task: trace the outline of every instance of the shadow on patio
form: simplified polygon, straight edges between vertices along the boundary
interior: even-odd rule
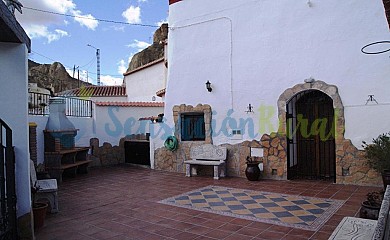
[[[184,174],[170,173],[124,165],[115,167],[92,169],[88,175],[80,175],[72,179],[67,179],[59,186],[59,213],[48,215],[44,227],[39,230],[36,235],[38,240],[57,239],[71,240],[84,239],[143,239],[147,240],[160,239],[232,239],[236,240],[243,239],[327,239],[344,216],[357,216],[360,206],[360,202],[365,198],[365,194],[379,188],[347,185],[337,185],[326,182],[314,181],[281,181],[263,180],[256,182],[250,182],[245,179],[237,178],[230,178],[215,180],[210,177],[198,177],[186,178]],[[261,191],[332,199],[345,200],[345,204],[317,231],[311,231],[259,222],[167,205],[158,203],[161,200],[209,185],[213,185]]]

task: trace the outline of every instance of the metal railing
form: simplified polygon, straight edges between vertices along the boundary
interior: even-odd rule
[[[90,100],[83,99],[77,98],[73,98],[67,97],[66,100],[66,114],[67,116],[80,117],[92,117],[92,110],[93,112],[92,101]]]
[[[49,104],[50,94],[46,94],[31,92],[29,92],[28,107],[28,111],[30,115],[45,115],[49,114]]]
[[[18,239],[17,232],[16,200],[15,177],[15,160],[14,149],[12,145],[12,131],[10,127],[0,118],[0,208],[0,240],[11,240]]]
[[[79,117],[92,117],[93,109],[93,104],[91,100],[88,100],[79,98],[67,97],[62,97],[66,99],[66,116]],[[37,93],[33,92],[29,92],[28,113],[31,115],[49,115],[50,111],[49,106],[50,95],[48,94]]]

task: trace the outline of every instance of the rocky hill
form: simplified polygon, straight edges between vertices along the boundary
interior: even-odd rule
[[[90,84],[71,77],[68,73],[65,68],[62,64],[58,62],[54,62],[53,64],[40,64],[30,60],[28,62],[28,83],[37,83],[39,87],[46,88],[50,88],[52,85],[55,93],[59,92],[72,89],[90,85]]]
[[[133,56],[129,64],[127,71],[128,72],[138,68],[149,63],[164,57],[164,43],[165,41],[168,37],[168,24],[162,24],[160,28],[156,30],[153,36],[153,44],[147,48],[138,53]]]

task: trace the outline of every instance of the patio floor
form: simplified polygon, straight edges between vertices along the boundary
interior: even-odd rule
[[[156,239],[181,239],[185,240],[196,239],[224,239],[228,240],[253,239],[327,239],[344,216],[356,216],[366,193],[380,188],[346,185],[338,185],[321,181],[284,181],[262,180],[255,182],[251,182],[243,178],[223,178],[219,180],[215,180],[211,177],[200,176],[188,178],[183,174],[163,172],[126,165],[121,166],[93,169],[86,175],[79,175],[75,178],[65,179],[59,188],[59,204],[60,212],[56,214],[49,214],[46,219],[45,226],[36,232],[36,239],[41,240],[116,239],[124,240],[129,239],[151,240]],[[239,218],[162,204],[157,202],[165,199],[204,187],[214,185],[225,187],[322,198],[345,200],[344,205],[317,231],[312,231],[247,220]]]

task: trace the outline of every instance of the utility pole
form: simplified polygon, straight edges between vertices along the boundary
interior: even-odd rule
[[[96,50],[97,66],[97,85],[100,86],[100,49],[93,46],[89,44],[86,45],[93,48]]]

